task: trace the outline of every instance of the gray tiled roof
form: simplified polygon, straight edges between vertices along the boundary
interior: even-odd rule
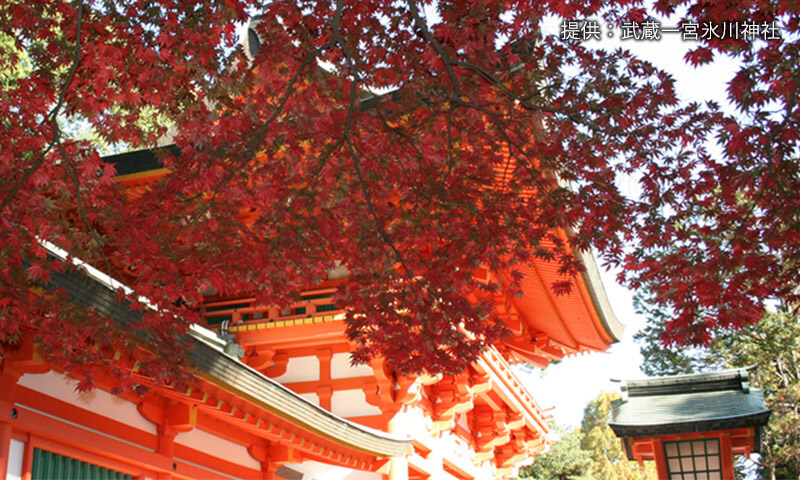
[[[228,391],[250,400],[254,404],[278,415],[310,431],[330,439],[335,439],[341,444],[369,454],[385,457],[401,456],[410,448],[410,441],[397,438],[389,434],[353,423],[336,415],[301,397],[277,382],[246,365],[237,359],[225,354],[212,342],[201,336],[197,335],[196,330],[191,333],[196,345],[190,355],[191,363],[198,371],[199,376],[207,379]]]
[[[612,421],[608,424],[619,437],[661,435],[747,427],[760,427],[767,423],[770,411],[764,406],[763,391],[749,388],[747,371],[743,369],[702,374],[663,377],[627,382],[622,387],[624,398],[613,403]]]

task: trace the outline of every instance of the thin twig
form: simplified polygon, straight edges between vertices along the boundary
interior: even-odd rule
[[[488,116],[499,130],[504,139],[509,150],[509,155],[513,158],[527,171],[529,175],[543,190],[542,191],[549,194],[550,185],[542,183],[539,173],[535,168],[530,165],[517,154],[514,149],[529,158],[532,155],[527,154],[522,147],[511,139],[505,127],[499,119],[497,114],[479,105],[472,103],[459,100],[455,104],[475,109],[483,113]]]
[[[343,7],[343,0],[337,0],[337,9],[332,22],[334,40],[341,48],[353,80],[350,86],[350,92],[348,112],[343,132],[354,167],[357,175],[364,200],[377,227],[380,238],[391,250],[396,260],[401,266],[409,282],[409,286],[416,299],[418,298],[414,284],[414,276],[397,247],[392,240],[381,221],[370,195],[363,173],[350,133],[355,111],[358,85],[362,80],[360,75],[356,68],[352,55],[341,35],[341,28],[340,24]]]
[[[461,95],[460,85],[456,74],[452,66],[456,64],[437,40],[431,34],[424,20],[420,17],[418,9],[414,0],[409,0],[407,3],[410,12],[414,20],[415,24],[422,34],[424,38],[428,41],[437,53],[444,64],[454,90],[454,98],[459,98]]]
[[[68,89],[72,82],[82,57],[81,33],[83,18],[83,10],[84,6],[82,2],[78,5],[76,21],[76,31],[75,52],[73,56],[73,60],[65,82],[59,94],[56,104],[49,112],[42,122],[48,121],[53,124],[57,116],[64,103]],[[61,132],[57,125],[53,125],[54,131],[52,139],[19,181],[11,190],[0,205],[0,213],[8,205],[21,188],[42,164],[44,159],[51,149],[59,140]]]
[[[272,122],[282,113],[285,106],[294,91],[294,87],[304,69],[315,60],[318,55],[324,50],[334,45],[334,41],[330,41],[316,49],[302,61],[300,65],[289,81],[285,92],[271,116],[258,129],[254,139],[250,141],[250,145],[240,157],[239,164],[235,166],[218,182],[204,208],[193,216],[191,223],[203,215],[211,208],[223,185],[227,183],[231,178],[248,165],[255,155],[266,137]]]
[[[296,197],[306,196],[309,191],[313,191],[316,187],[321,172],[327,164],[328,161],[336,150],[344,143],[345,139],[343,135],[320,155],[317,166],[311,171],[311,181],[306,184],[297,194]]]
[[[68,155],[59,138],[56,145],[67,167],[75,189],[76,201],[79,214],[89,232],[92,237],[105,264],[109,274],[115,272],[120,273],[113,266],[105,254],[102,242],[93,226],[88,218],[82,199],[80,189],[80,183],[74,168],[73,164]],[[56,120],[54,121],[55,127],[60,129]],[[123,278],[120,274],[118,278]]]

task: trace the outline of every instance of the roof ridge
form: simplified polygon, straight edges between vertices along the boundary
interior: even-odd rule
[[[754,367],[748,367],[719,371],[658,377],[636,380],[623,381],[621,387],[624,394],[629,397],[662,395],[733,390],[738,390],[748,393],[750,389],[749,384],[749,371]]]

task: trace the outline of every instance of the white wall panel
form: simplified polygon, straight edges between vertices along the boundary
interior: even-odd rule
[[[331,379],[338,379],[364,377],[374,377],[373,369],[368,365],[363,364],[355,366],[350,366],[351,353],[337,353],[332,356],[331,363]]]
[[[9,448],[8,457],[6,480],[21,480],[22,474],[23,459],[25,447],[25,443],[19,440],[11,439]]]
[[[320,367],[318,358],[314,356],[291,357],[287,364],[286,373],[272,379],[281,383],[288,383],[312,381],[320,381]]]
[[[199,429],[195,428],[187,432],[181,432],[175,438],[175,443],[189,447],[210,455],[219,457],[242,466],[261,471],[261,464],[247,453],[247,448],[243,446],[218,437]]]
[[[360,389],[353,389],[351,390],[340,390],[333,392],[331,399],[331,411],[335,414],[344,417],[358,417],[376,415],[381,415],[381,409],[367,403],[364,392]]]
[[[140,415],[134,403],[127,401],[97,388],[87,392],[80,393],[76,391],[77,381],[55,371],[51,371],[43,374],[24,374],[19,380],[18,384],[92,412],[126,424],[130,426],[157,435],[156,426]],[[57,416],[59,412],[48,412]]]

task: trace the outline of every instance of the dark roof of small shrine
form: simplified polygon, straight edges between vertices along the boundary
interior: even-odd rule
[[[617,436],[624,437],[664,435],[721,430],[749,427],[760,427],[766,424],[771,412],[765,406],[762,390],[750,388],[748,368],[717,372],[663,377],[623,382],[622,388],[623,398],[613,402],[612,422],[608,423]]]
[[[145,149],[116,154],[103,157],[104,162],[115,166],[117,175],[126,175],[164,168],[163,158],[169,154],[177,158],[180,154],[180,150],[174,143],[166,146],[150,149]]]

